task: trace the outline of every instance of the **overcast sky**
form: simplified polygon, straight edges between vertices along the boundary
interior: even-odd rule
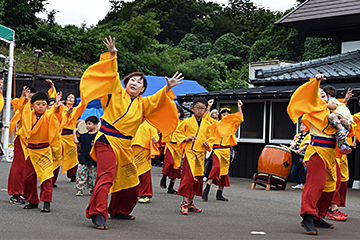
[[[59,12],[56,15],[56,22],[63,26],[71,24],[78,26],[85,22],[87,26],[96,25],[99,20],[102,20],[110,9],[109,0],[48,0],[48,4],[46,6],[47,11],[55,9]],[[272,11],[283,11],[287,10],[296,5],[296,0],[251,0],[257,5],[266,8],[268,8]],[[228,0],[211,0],[212,2],[216,2],[220,4],[228,5]],[[42,13],[37,16],[46,19],[46,13]]]

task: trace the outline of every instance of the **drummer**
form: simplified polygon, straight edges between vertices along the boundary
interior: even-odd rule
[[[302,163],[305,153],[306,149],[310,143],[311,139],[311,137],[304,124],[302,123],[301,122],[300,129],[301,132],[295,135],[290,147],[290,148],[295,150],[295,154],[293,154],[293,165],[291,171],[291,173],[297,185],[292,186],[292,189],[302,189],[303,186],[305,182],[306,176],[306,166]],[[304,169],[305,174],[304,183],[302,183],[299,173],[300,169]]]

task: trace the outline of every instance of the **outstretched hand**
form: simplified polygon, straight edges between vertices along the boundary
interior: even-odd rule
[[[317,81],[322,81],[326,80],[326,79],[323,74],[317,74],[315,78]]]
[[[243,114],[242,111],[243,102],[240,100],[238,100],[237,105],[238,103],[239,116],[241,116]]]
[[[54,82],[53,84],[52,80],[48,79],[44,80],[51,85],[51,88],[54,88]]]
[[[115,36],[113,39],[110,35],[109,38],[105,38],[105,41],[103,41],[104,44],[107,48],[110,53],[110,59],[111,59],[116,55],[118,50],[116,49],[115,42]]]
[[[167,79],[169,78],[165,76],[165,77],[167,81],[167,85],[166,92],[170,91],[169,90],[175,86],[180,84],[184,82],[182,82],[180,81],[184,79],[184,77],[182,77],[182,73],[180,73],[176,72],[171,79]]]
[[[62,96],[62,92],[60,92],[62,91],[58,92],[55,99],[56,99],[56,101],[54,105],[57,109],[58,108],[62,105],[62,100],[61,102]]]

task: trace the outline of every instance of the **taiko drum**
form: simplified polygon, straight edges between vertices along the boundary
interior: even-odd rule
[[[271,145],[266,145],[262,151],[258,161],[258,172],[268,173],[274,175],[284,178],[284,180],[286,180],[290,172],[292,164],[291,153],[290,151],[282,147]]]

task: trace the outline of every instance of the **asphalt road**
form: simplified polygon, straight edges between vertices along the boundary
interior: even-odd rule
[[[194,201],[195,205],[203,209],[203,213],[189,213],[188,217],[179,214],[182,197],[177,195],[171,195],[159,187],[161,168],[153,167],[152,172],[154,193],[153,202],[146,204],[137,204],[132,214],[137,218],[133,221],[108,219],[109,230],[95,230],[91,221],[85,217],[85,212],[90,196],[87,191],[82,197],[75,196],[74,184],[69,181],[64,174],[60,176],[53,194],[53,202],[51,206],[51,213],[41,213],[40,208],[26,211],[22,206],[9,203],[9,197],[6,191],[8,174],[11,163],[0,162],[0,239],[156,239],[311,239],[360,239],[360,190],[348,189],[347,207],[341,210],[349,214],[348,220],[344,222],[330,222],[335,224],[335,229],[319,229],[320,236],[310,236],[299,225],[301,220],[299,213],[301,194],[301,190],[292,190],[289,183],[285,191],[265,191],[263,187],[257,186],[254,190],[250,189],[252,179],[230,178],[231,187],[225,189],[224,194],[230,201],[222,202],[215,200],[216,186],[211,189],[208,202],[203,202],[200,197],[196,197]],[[264,235],[252,234],[253,231],[266,233]],[[179,181],[174,185],[177,190]]]

